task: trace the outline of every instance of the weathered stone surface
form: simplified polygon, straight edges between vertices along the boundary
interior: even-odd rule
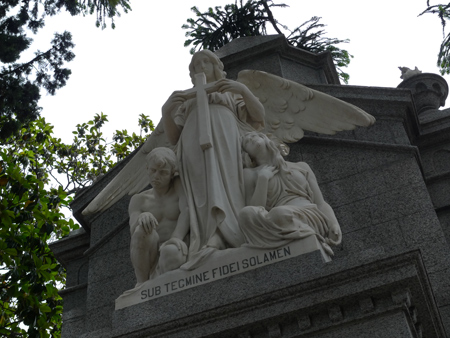
[[[283,35],[275,35],[273,36],[260,36],[248,38],[243,38],[234,40],[216,52],[223,62],[229,78],[236,79],[239,71],[247,69],[261,70],[270,73],[301,83],[322,84],[340,84],[330,53],[315,54],[288,46]]]
[[[419,115],[438,108],[445,105],[445,101],[448,95],[448,85],[442,77],[436,74],[422,73],[406,79],[397,86],[400,88],[411,88],[416,103],[417,111]]]
[[[276,249],[263,249],[259,248],[243,247],[235,249],[219,250],[215,250],[198,268],[191,270],[181,268],[181,269],[170,271],[162,275],[147,281],[131,290],[125,291],[115,302],[117,310],[166,296],[205,284],[212,283],[220,279],[227,278],[250,270],[257,269],[269,264],[275,264],[281,261],[309,253],[315,251],[319,251],[322,255],[323,262],[330,262],[331,260],[328,254],[324,251],[319,242],[313,235],[308,237],[295,241]]]
[[[449,208],[438,212],[438,217],[445,235],[448,243],[450,243],[450,212]]]

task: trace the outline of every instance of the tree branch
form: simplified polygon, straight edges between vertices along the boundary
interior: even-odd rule
[[[0,74],[0,77],[2,77],[10,74],[13,73],[21,72],[28,67],[39,61],[43,58],[48,57],[48,56],[55,47],[56,46],[54,46],[47,51],[38,55],[30,61],[19,66],[13,69]]]
[[[266,10],[268,17],[268,19],[269,21],[277,32],[279,34],[283,34],[280,29],[279,29],[271,11],[265,0],[261,1],[265,10]]]

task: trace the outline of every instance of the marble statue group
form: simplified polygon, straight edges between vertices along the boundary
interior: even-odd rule
[[[84,212],[85,214],[106,210],[126,193],[133,195],[129,207],[129,220],[131,235],[130,253],[138,285],[169,271],[189,266],[189,262],[195,259],[197,264],[212,251],[245,246],[264,249],[276,248],[309,236],[316,236],[325,251],[332,256],[331,246],[339,244],[342,238],[340,227],[332,209],[324,200],[313,171],[305,162],[292,163],[283,160],[288,148],[286,144],[300,140],[304,130],[327,134],[373,124],[374,118],[357,107],[301,85],[261,71],[242,71],[236,81],[227,79],[222,62],[214,53],[204,49],[193,56],[189,68],[194,89],[174,92],[162,107],[162,120],[155,131],[128,164],[92,202]]]

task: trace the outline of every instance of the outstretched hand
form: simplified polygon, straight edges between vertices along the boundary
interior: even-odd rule
[[[154,229],[158,226],[158,222],[151,212],[145,212],[140,214],[139,219],[138,217],[137,225],[143,227],[144,231],[148,234],[151,234]]]

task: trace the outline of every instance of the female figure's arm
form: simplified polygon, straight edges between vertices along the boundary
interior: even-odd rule
[[[253,192],[247,201],[247,205],[252,206],[261,206],[265,207],[267,202],[267,198],[269,190],[269,181],[278,171],[275,166],[264,165],[256,168],[256,174],[254,173],[255,178],[253,179],[254,183],[254,188]]]

